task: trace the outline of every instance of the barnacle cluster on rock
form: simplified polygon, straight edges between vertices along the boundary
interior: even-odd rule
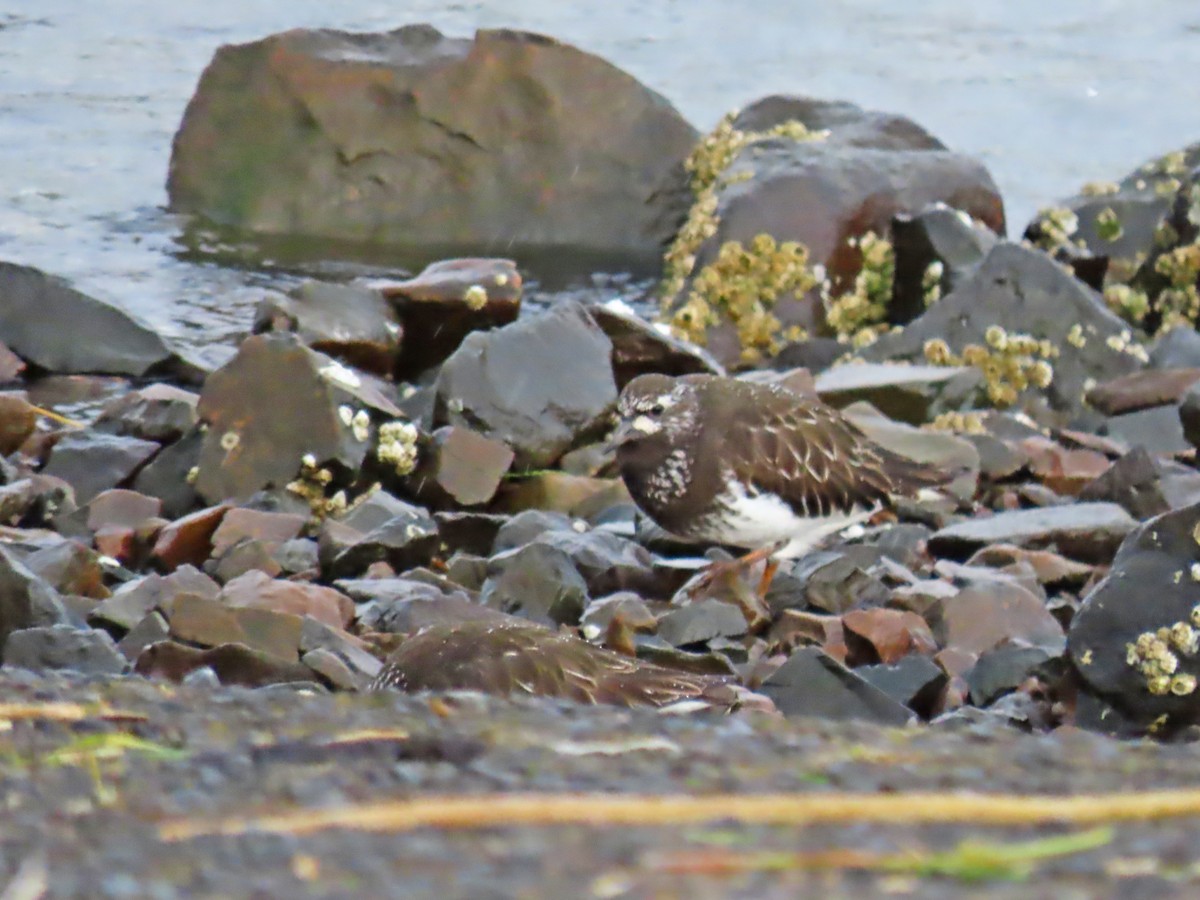
[[[839,339],[858,348],[870,344],[888,327],[886,320],[888,303],[892,295],[895,267],[895,253],[891,242],[869,230],[860,237],[849,239],[848,243],[861,252],[861,265],[852,290],[832,299],[826,297],[827,321]]]
[[[1193,674],[1178,671],[1181,656],[1194,657],[1200,648],[1200,604],[1192,609],[1189,621],[1180,621],[1139,634],[1136,640],[1126,644],[1126,663],[1141,674],[1150,693],[1159,696],[1167,695],[1186,696],[1196,691],[1197,679]]]
[[[956,366],[969,365],[979,369],[984,374],[985,387],[989,400],[997,406],[1006,407],[1016,403],[1021,393],[1029,387],[1047,388],[1053,380],[1053,367],[1050,360],[1059,356],[1059,349],[1050,341],[1019,333],[1009,334],[1001,325],[993,324],[985,331],[985,345],[970,343],[965,346],[960,355],[954,354],[944,339],[936,338],[926,341],[923,348],[925,359],[932,365]]]
[[[1131,324],[1140,325],[1145,319],[1150,307],[1150,299],[1145,292],[1123,283],[1114,283],[1106,286],[1103,294],[1105,302],[1110,310]]]
[[[379,442],[375,455],[380,462],[390,466],[400,476],[410,474],[416,467],[418,455],[417,444],[419,433],[417,429],[412,423],[399,420],[394,420],[380,425],[378,433]]]
[[[1038,247],[1050,253],[1063,246],[1078,246],[1083,243],[1074,237],[1078,233],[1079,223],[1077,213],[1065,207],[1053,207],[1040,210],[1037,219],[1037,235],[1033,242]]]
[[[334,478],[332,469],[319,466],[314,454],[305,454],[301,459],[297,478],[285,486],[287,490],[301,497],[307,502],[314,517],[319,520],[331,515],[335,515],[345,512],[348,507],[347,497],[344,490],[339,490],[330,495],[326,494]]]
[[[921,426],[924,430],[948,432],[962,434],[986,434],[990,433],[984,422],[983,414],[977,411],[970,412],[952,411],[947,411],[936,416],[930,421]]]
[[[1200,278],[1200,242],[1193,242],[1176,248],[1165,253],[1156,260],[1154,267],[1157,273],[1167,279],[1168,285],[1155,297],[1155,307],[1161,315],[1161,330],[1166,330],[1178,324],[1194,324],[1200,314],[1200,293],[1197,288]]]
[[[667,316],[668,325],[680,336],[703,346],[707,328],[727,315],[736,325],[747,360],[755,360],[764,352],[776,352],[786,341],[803,339],[802,329],[780,334],[778,321],[769,311],[780,296],[808,291],[817,281],[807,267],[807,249],[795,242],[778,243],[769,234],[754,237],[748,248],[735,241],[721,246],[716,259],[696,274],[681,305]],[[685,162],[694,199],[686,219],[664,257],[664,274],[660,289],[665,309],[676,304],[695,269],[700,246],[718,232],[718,190],[733,180],[725,171],[744,147],[768,138],[785,137],[795,140],[821,140],[828,132],[811,131],[799,121],[789,120],[764,131],[743,131],[732,126],[737,112],[728,113],[714,129],[701,140]],[[746,302],[751,278],[762,277],[767,280],[754,286],[760,295],[755,303]]]
[[[923,274],[921,283],[924,302],[927,309],[941,299],[941,280],[944,274],[944,263],[940,260],[935,259],[929,263]]]

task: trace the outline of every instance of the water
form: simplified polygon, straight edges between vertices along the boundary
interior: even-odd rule
[[[700,0],[570,3],[553,0],[489,0],[473,3],[294,0],[105,0],[10,0],[0,6],[0,257],[70,277],[82,289],[118,303],[192,347],[228,343],[247,328],[252,304],[267,289],[287,283],[279,272],[242,270],[179,257],[180,222],[163,211],[171,139],[203,68],[218,46],[300,26],[377,31],[426,20],[453,35],[468,35],[477,27],[515,27],[551,34],[614,62],[669,98],[699,128],[708,129],[725,111],[770,93],[796,92],[907,114],[955,149],[981,157],[1002,189],[1012,232],[1018,232],[1037,208],[1074,192],[1085,180],[1116,179],[1145,159],[1200,139],[1200,81],[1191,76],[1200,57],[1200,8],[1175,0],[1142,0],[1138,5],[1106,0],[929,0],[915,5],[876,0],[761,0],[753,4]]]

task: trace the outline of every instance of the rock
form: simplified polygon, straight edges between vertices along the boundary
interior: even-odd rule
[[[1193,144],[1178,152],[1143,164],[1123,178],[1119,184],[1091,187],[1043,212],[1026,228],[1025,236],[1032,241],[1055,246],[1066,241],[1081,246],[1094,255],[1110,259],[1110,281],[1127,281],[1142,260],[1156,249],[1156,233],[1170,213],[1179,178],[1200,162],[1200,144]]]
[[[23,629],[11,632],[3,646],[3,665],[20,667],[36,671],[67,669],[84,673],[112,675],[124,673],[129,667],[127,660],[120,652],[110,635],[103,631],[77,628],[64,624]]]
[[[528,510],[552,511],[587,519],[623,503],[633,504],[623,482],[620,478],[601,478],[570,475],[560,471],[550,470],[519,478],[510,478],[501,485],[492,509],[517,513]]]
[[[310,617],[334,628],[343,628],[349,624],[355,613],[354,602],[347,596],[331,588],[320,585],[274,579],[262,572],[250,571],[228,582],[222,589],[219,600],[232,608],[263,609]]]
[[[1187,390],[1180,402],[1178,413],[1185,439],[1193,446],[1200,446],[1200,383]]]
[[[666,100],[603,60],[547,37],[510,30],[478,30],[472,40],[445,37],[430,25],[412,25],[381,34],[294,30],[247,44],[221,47],[202,76],[174,141],[167,188],[173,210],[201,214],[214,222],[269,234],[296,233],[382,243],[434,246],[576,246],[641,259],[669,236],[660,221],[664,200],[655,194],[689,151],[696,133]]]
[[[139,492],[160,499],[162,503],[162,515],[168,518],[179,518],[191,511],[199,503],[199,497],[192,482],[198,471],[199,457],[206,434],[196,426],[175,443],[165,447],[135,475],[130,487]]]
[[[563,550],[543,543],[536,543],[494,555],[489,562],[489,576],[481,589],[480,602],[487,606],[540,624],[557,625],[574,625],[578,623],[588,598],[586,582],[572,563],[570,555]]]
[[[639,374],[659,373],[675,376],[698,373],[703,374],[725,375],[725,369],[704,349],[675,337],[642,319],[620,300],[588,306],[589,314],[612,343],[612,363],[618,391]]]
[[[190,673],[206,668],[215,672],[221,684],[254,688],[273,684],[312,681],[313,670],[298,662],[289,662],[241,644],[226,644],[206,650],[186,646],[175,641],[167,640],[151,644],[138,656],[134,669],[136,673],[148,678],[182,682]]]
[[[1200,367],[1200,334],[1191,324],[1180,324],[1160,333],[1151,346],[1149,352],[1149,364],[1152,369],[1183,369]]]
[[[362,641],[352,636],[341,629],[333,627],[310,616],[305,616],[303,623],[300,646],[303,653],[302,661],[311,653],[321,651],[332,654],[342,662],[353,677],[356,690],[365,687],[366,683],[377,674],[381,666],[381,662],[367,650]]]
[[[1018,445],[1019,453],[1025,457],[1028,468],[1045,486],[1060,494],[1071,495],[1079,493],[1086,485],[1106,471],[1110,465],[1108,457],[1093,450],[1081,449],[1069,449],[1050,439],[1039,436],[1022,439]]]
[[[450,511],[435,512],[434,519],[437,524],[442,543],[451,554],[464,554],[481,557],[489,555],[500,527],[509,519],[502,515],[470,511]]]
[[[358,286],[309,281],[291,290],[287,296],[272,295],[264,298],[255,310],[253,333],[288,332],[295,333],[305,345],[351,366],[384,377],[390,377],[394,372],[399,355],[404,331],[393,309],[378,291]]]
[[[25,362],[6,345],[0,342],[0,383],[11,383],[16,381],[26,369]]]
[[[362,467],[377,431],[373,417],[398,417],[399,412],[380,386],[326,356],[307,349],[291,334],[270,334],[251,337],[241,344],[235,357],[205,380],[198,409],[201,420],[209,426],[202,442],[195,488],[208,503],[246,497],[267,486],[281,487],[296,479],[305,456],[322,466],[336,464],[355,473]]]
[[[104,406],[92,427],[96,431],[141,439],[166,444],[174,443],[198,423],[197,406],[200,395],[169,384],[155,383],[134,390],[111,401]]]
[[[981,654],[977,662],[964,676],[969,686],[971,702],[980,707],[988,706],[1001,696],[1018,689],[1036,668],[1050,658],[1050,654],[1042,647],[1032,647],[1011,643],[997,647]]]
[[[717,600],[709,599],[670,611],[659,619],[657,625],[657,635],[672,646],[679,647],[695,644],[702,644],[719,637],[736,637],[746,633],[747,627],[745,615],[734,605]]]
[[[350,530],[339,537],[335,537],[334,523],[326,522],[320,536],[320,554],[323,565],[323,574],[330,578],[346,578],[360,575],[373,563],[384,561],[395,571],[399,572],[427,563],[438,549],[440,543],[437,523],[424,508],[396,500],[397,510],[381,524],[365,532],[357,532],[351,524]],[[352,520],[348,518],[344,524],[348,525]]]
[[[1185,436],[1178,407],[1172,405],[1162,405],[1108,418],[1103,429],[1104,434],[1130,447],[1143,446],[1156,455],[1181,454],[1191,450],[1194,446]]]
[[[885,725],[904,725],[913,718],[913,713],[891,697],[837,662],[818,648],[806,647],[798,650],[762,684],[760,689],[786,717],[810,716],[838,720],[863,720]]]
[[[990,566],[1005,571],[1024,565],[1029,567],[1035,575],[1039,584],[1048,587],[1079,587],[1095,573],[1095,567],[1074,561],[1052,552],[1043,550],[1031,550],[1003,544],[994,544],[983,548],[967,560],[967,566]]]
[[[556,548],[567,554],[576,570],[584,577],[589,594],[600,596],[621,590],[631,590],[646,594],[663,594],[668,592],[654,567],[654,559],[646,549],[636,542],[602,530],[591,530],[580,532],[573,529],[549,531],[531,542]]]
[[[194,512],[164,526],[159,533],[152,550],[152,558],[169,572],[183,565],[200,566],[211,556],[213,536],[230,508],[227,504],[221,504]]]
[[[422,501],[435,506],[469,506],[485,504],[492,499],[514,461],[514,452],[502,441],[486,437],[466,427],[446,426],[435,431],[421,454],[417,470],[407,479],[414,493]]]
[[[123,656],[131,663],[135,662],[141,652],[154,643],[168,639],[170,635],[169,626],[164,616],[156,610],[149,613],[139,622],[130,629],[120,640],[117,645]]]
[[[51,373],[97,373],[139,376],[164,373],[174,368],[177,375],[186,374],[186,367],[171,365],[179,361],[160,335],[116,307],[75,290],[65,280],[26,266],[0,261],[0,340],[25,360]]]
[[[924,719],[931,718],[948,679],[946,672],[928,656],[911,653],[892,664],[868,665],[855,668],[854,673],[888,696],[912,710]]]
[[[858,401],[867,401],[887,417],[914,425],[920,425],[930,421],[939,413],[961,408],[966,400],[978,387],[981,378],[978,370],[968,366],[907,365],[887,363],[860,363],[837,366],[826,370],[817,377],[815,386],[819,399],[839,409]]]
[[[1152,368],[1122,376],[1095,386],[1086,392],[1085,399],[1092,406],[1104,414],[1111,416],[1138,411],[1162,405],[1178,403],[1193,385],[1200,381],[1200,367],[1170,369]]]
[[[516,320],[520,310],[522,279],[514,263],[508,259],[466,258],[433,262],[412,279],[399,282],[373,282],[372,286],[390,302],[404,329],[404,347],[395,371],[398,378],[411,378],[445,361],[459,346],[468,333],[506,325]]]
[[[889,591],[879,578],[862,569],[852,556],[836,551],[819,551],[806,554],[792,569],[792,575],[802,583],[803,603],[829,613],[840,614],[856,606],[877,606],[886,602]]]
[[[1066,556],[1085,562],[1106,563],[1122,540],[1137,524],[1124,509],[1114,503],[1091,502],[1052,507],[1001,512],[989,517],[966,520],[941,529],[930,538],[929,550],[933,555],[961,559],[988,544],[1003,543],[1039,549],[1053,547]]]
[[[104,583],[104,572],[97,552],[83,543],[73,540],[62,540],[26,555],[23,561],[30,571],[47,582],[61,594],[100,599],[106,598],[111,594]]]
[[[281,544],[299,536],[307,523],[306,517],[291,513],[273,512],[239,507],[227,510],[212,536],[212,555],[218,557],[223,555],[240,542],[254,539],[275,544]]]
[[[1020,640],[1056,653],[1062,649],[1064,638],[1062,627],[1046,609],[1043,601],[1031,591],[1016,584],[996,581],[990,584],[976,584],[963,589],[956,596],[938,601],[930,610],[928,617],[939,645],[974,654],[982,654],[1008,640]]]
[[[586,639],[596,642],[602,641],[611,624],[617,619],[624,628],[634,631],[651,631],[657,627],[658,621],[644,599],[631,591],[620,591],[604,597],[599,597],[589,602],[580,620],[580,632]]]
[[[1053,412],[1069,420],[1084,414],[1083,393],[1091,381],[1102,382],[1141,368],[1144,350],[1130,338],[1128,326],[1106,308],[1101,297],[1065,272],[1042,252],[1002,241],[990,251],[972,277],[909,324],[901,333],[885,335],[858,354],[867,361],[926,360],[926,344],[941,339],[953,355],[960,356],[969,343],[988,349],[987,331],[1000,328],[1006,336],[1027,335],[1038,341],[1047,340],[1051,349],[1052,380],[1036,397],[1044,397]],[[996,382],[995,390],[1013,386]],[[1042,358],[1040,352],[1029,355],[1031,360]],[[1029,412],[1043,414],[1032,406]]]
[[[1160,480],[1161,476],[1160,465],[1145,448],[1139,446],[1124,455],[1080,491],[1078,498],[1083,501],[1107,501],[1119,504],[1134,518],[1140,520],[1167,511],[1168,505],[1161,489]]]
[[[936,651],[937,645],[926,621],[914,612],[894,609],[875,608],[852,610],[842,615],[842,624],[848,651],[848,664],[892,664],[912,653],[931,655]]]
[[[0,455],[7,456],[20,448],[36,429],[38,414],[35,408],[23,397],[16,394],[0,394]]]
[[[261,608],[245,607],[230,607],[219,600],[213,600],[191,594],[180,594],[159,604],[169,625],[172,637],[191,644],[208,647],[231,643],[238,643],[290,662],[298,660],[302,621],[301,616]]]
[[[220,591],[220,585],[193,566],[183,565],[168,575],[149,574],[126,583],[115,590],[112,595],[97,606],[88,618],[91,623],[110,625],[123,630],[132,629],[152,611],[172,598],[186,593],[215,600]]]
[[[74,488],[77,503],[84,504],[102,491],[122,485],[159,450],[159,445],[154,442],[85,430],[66,434],[56,443],[43,473],[61,478]]]
[[[1068,633],[1068,654],[1081,678],[1083,690],[1114,706],[1119,714],[1105,728],[1119,726],[1122,717],[1140,728],[1166,733],[1200,720],[1200,696],[1195,692],[1200,671],[1200,622],[1196,586],[1200,576],[1200,504],[1159,515],[1141,524],[1123,542],[1106,577],[1085,596]]]
[[[550,465],[583,436],[600,432],[617,397],[611,362],[611,343],[578,302],[559,303],[549,311],[492,331],[471,333],[445,363],[437,380],[438,421],[476,429],[485,435],[505,442],[516,452],[516,468],[542,468]]]
[[[0,645],[15,631],[35,627],[67,624],[68,614],[58,594],[47,582],[30,571],[7,547],[0,545]]]
[[[87,530],[98,532],[105,528],[113,526],[135,528],[145,523],[147,519],[156,518],[161,513],[162,503],[160,499],[125,489],[112,489],[96,495],[85,505]]]
[[[951,292],[966,280],[999,239],[996,233],[960,211],[941,204],[934,204],[914,213],[901,213],[892,219],[891,230],[895,259],[892,295],[888,308],[888,322],[902,325],[918,317],[934,301]]]
[[[564,513],[537,509],[531,509],[516,514],[501,525],[496,534],[491,554],[499,554],[525,545],[548,533],[563,531],[575,531],[575,521]],[[587,527],[581,523],[580,528]]]
[[[781,343],[778,328],[763,330],[755,324],[768,315],[779,319],[785,336],[797,326],[811,332],[823,330],[825,309],[810,278],[801,274],[805,265],[824,268],[831,294],[839,295],[853,288],[865,257],[858,240],[868,233],[886,237],[895,214],[918,211],[938,199],[967,211],[1001,233],[1004,229],[1002,202],[983,165],[949,151],[911,121],[900,128],[879,127],[882,117],[845,103],[777,97],[755,103],[729,123],[724,123],[707,139],[705,165],[693,174],[692,187],[698,198],[691,217],[669,252],[668,289],[674,292],[669,310],[674,322],[727,366],[777,354]],[[738,289],[710,291],[711,282],[734,281],[739,264],[743,274],[777,283],[759,285],[778,297],[773,303],[760,303],[761,291],[752,288],[753,303],[735,304],[727,296]],[[791,254],[792,241],[806,250],[802,259]],[[752,121],[762,129],[744,131]],[[729,250],[738,248],[742,265]],[[828,138],[815,132],[828,127]]]
[[[448,591],[436,585],[408,578],[384,578],[380,579],[342,579],[335,584],[358,602],[358,624],[361,629],[379,632],[409,634],[427,626],[452,625],[458,622],[480,620],[496,623],[513,621],[514,617],[481,605],[465,590]]]

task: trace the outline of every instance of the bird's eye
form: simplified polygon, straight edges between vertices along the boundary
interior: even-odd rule
[[[665,407],[662,403],[657,403],[651,407],[650,412],[653,415],[657,416],[662,415],[665,411]]]

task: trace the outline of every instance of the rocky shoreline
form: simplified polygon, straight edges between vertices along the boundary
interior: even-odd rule
[[[663,282],[642,307],[570,301],[522,312],[523,272],[505,257],[446,258],[407,278],[312,282],[262,301],[246,338],[217,369],[180,355],[159,335],[48,273],[0,263],[0,519],[0,657],[16,692],[78,698],[81,684],[162,699],[180,688],[192,703],[279,704],[332,692],[337,709],[366,711],[427,706],[364,694],[386,657],[421,629],[434,629],[466,661],[449,679],[436,658],[412,654],[412,685],[544,698],[516,704],[539,721],[618,722],[617,714],[559,704],[560,699],[663,705],[718,733],[748,728],[823,734],[808,718],[908,727],[932,744],[961,730],[999,741],[1100,741],[1080,732],[1189,741],[1200,724],[1200,416],[1200,221],[1199,144],[1169,153],[1110,185],[1091,185],[1006,240],[1002,201],[986,170],[905,118],[814,98],[764,97],[701,137],[662,99],[603,61],[541,36],[487,31],[465,42],[418,25],[378,37],[295,31],[216,54],[176,135],[169,187],[173,205],[229,229],[467,246],[487,254],[505,234],[522,247],[564,245],[639,259],[662,252]],[[758,573],[693,589],[707,547],[685,545],[648,526],[617,476],[607,438],[620,388],[644,372],[731,374],[776,382],[836,406],[885,448],[962,472],[944,493],[907,502],[781,569],[766,596],[770,619],[749,622],[740,608]],[[660,666],[705,689],[654,699],[629,687],[581,690],[573,677],[597,647],[620,657],[631,676]],[[515,669],[495,635],[515,628],[529,647]],[[30,731],[10,718],[9,749]],[[501,700],[472,700],[503,719]]]

